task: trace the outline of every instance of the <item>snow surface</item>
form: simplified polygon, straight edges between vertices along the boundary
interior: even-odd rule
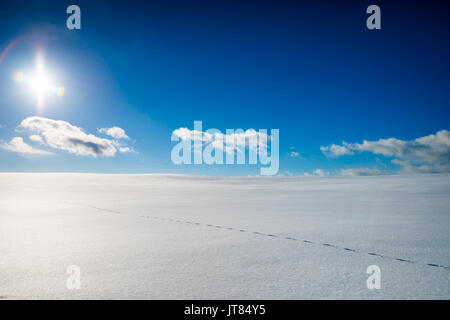
[[[98,299],[327,299],[449,299],[450,257],[450,174],[361,177],[252,177],[230,178],[166,175],[27,174],[0,173],[0,299],[77,299],[81,298]],[[68,265],[78,265],[81,269],[81,290],[68,290],[66,285]],[[381,269],[381,290],[368,290],[366,268],[377,264]]]

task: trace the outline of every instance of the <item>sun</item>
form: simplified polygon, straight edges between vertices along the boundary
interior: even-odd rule
[[[22,72],[18,72],[15,77],[15,81],[19,83],[25,83],[29,88],[31,92],[36,96],[37,102],[38,107],[43,107],[46,97],[50,95],[55,95],[59,97],[63,96],[65,91],[64,87],[55,85],[51,76],[45,69],[43,59],[41,55],[38,55],[37,60],[36,69],[34,73],[29,74],[25,74]]]
[[[31,78],[30,83],[30,87],[35,94],[37,98],[37,100],[38,106],[42,106],[44,103],[45,96],[50,92],[52,87],[50,78],[44,74],[37,74],[36,76]]]

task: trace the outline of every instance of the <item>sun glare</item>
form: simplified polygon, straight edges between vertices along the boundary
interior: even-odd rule
[[[64,95],[65,89],[64,87],[55,85],[51,77],[45,70],[42,57],[38,56],[37,62],[36,73],[28,75],[21,71],[15,75],[15,81],[18,83],[25,83],[29,87],[31,92],[36,96],[37,102],[38,107],[42,107],[44,103],[45,99],[48,95],[55,95],[61,97]]]
[[[38,100],[38,106],[42,106],[43,105],[45,96],[51,91],[52,86],[49,77],[40,72],[36,76],[31,78],[30,85],[30,86],[36,95],[36,96]]]

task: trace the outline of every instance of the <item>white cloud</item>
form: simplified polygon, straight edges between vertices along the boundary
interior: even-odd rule
[[[35,142],[38,142],[42,144],[43,142],[43,140],[41,136],[39,135],[32,135],[30,136],[30,140],[31,140]]]
[[[130,139],[126,134],[124,129],[120,128],[121,127],[113,126],[115,127],[107,128],[102,128],[98,129],[98,132],[101,133],[108,135],[114,138],[115,139]]]
[[[374,168],[355,168],[353,169],[344,169],[340,170],[340,175],[347,176],[368,176],[379,175],[383,173],[378,169]]]
[[[223,146],[225,152],[233,153],[235,151],[242,152],[242,148],[248,147],[254,149],[263,148],[267,148],[267,141],[270,140],[270,136],[264,133],[251,129],[241,132],[237,131],[229,134],[225,134],[218,132],[210,133],[212,132],[204,132],[196,130],[191,130],[187,128],[180,128],[173,131],[173,135],[178,137],[182,140],[202,141],[203,144],[212,143],[215,148],[220,148]]]
[[[377,141],[365,141],[361,144],[353,144],[351,147],[356,150],[371,152],[377,154],[381,154],[385,156],[391,156],[417,162],[440,163],[444,162],[449,163],[450,161],[450,132],[446,130],[442,130],[434,134],[433,134],[410,141],[405,141],[394,138],[385,139],[381,139]]]
[[[313,171],[314,174],[320,177],[323,177],[331,175],[329,174],[331,173],[322,169],[317,169]]]
[[[330,176],[331,173],[322,169],[317,169],[310,173],[304,173],[304,176],[310,176],[308,177],[314,176],[323,177]]]
[[[304,176],[313,177],[315,176],[320,177],[326,177],[334,175],[349,176],[367,176],[380,175],[384,173],[380,170],[375,168],[355,168],[353,169],[343,169],[339,171],[335,172],[325,171],[327,170],[321,169],[317,169],[315,170],[311,173],[304,173]]]
[[[411,161],[437,163],[442,162],[450,162],[450,131],[442,130],[434,134],[412,140],[406,141],[394,138],[382,139],[375,141],[370,141],[364,140],[362,144],[356,143],[351,144],[344,142],[342,146],[332,145],[320,148],[326,155],[328,151],[334,156],[339,156],[347,154],[352,154],[352,150],[357,151],[364,151],[391,157],[403,158]]]
[[[329,146],[320,148],[325,155],[337,157],[348,154],[353,154],[353,151],[366,152],[370,152],[374,154],[380,154],[387,157],[394,157],[398,164],[404,167],[404,171],[411,172],[444,172],[450,165],[450,131],[446,130],[442,130],[434,134],[407,141],[395,138],[381,139],[374,141],[370,141],[364,140],[363,143],[349,143],[343,142],[342,146],[335,145],[333,144]]]
[[[401,173],[446,173],[450,172],[450,165],[443,165],[439,164],[429,165],[430,164],[414,165],[412,164],[408,161],[404,161],[396,159],[394,159],[390,162],[400,165],[402,168],[400,172]]]
[[[353,155],[354,153],[345,146],[341,146],[333,144],[327,147],[321,146],[320,149],[327,157],[339,157],[345,155]],[[346,144],[345,141],[344,144]]]
[[[293,151],[290,153],[290,157],[297,158],[301,158],[301,157],[300,153]]]
[[[119,147],[119,152],[122,153],[138,153],[135,150],[129,147]]]
[[[66,121],[49,119],[35,116],[24,119],[19,126],[19,129],[26,129],[38,133],[43,139],[43,143],[53,148],[64,150],[77,155],[86,156],[91,156],[96,157],[100,155],[108,157],[114,156],[117,150],[112,140],[101,138],[91,134],[87,134],[80,128],[72,125]]]
[[[53,155],[53,153],[44,150],[36,149],[29,145],[23,141],[23,138],[19,137],[14,137],[9,143],[5,143],[1,145],[0,146],[2,148],[11,151],[23,154],[48,155]]]

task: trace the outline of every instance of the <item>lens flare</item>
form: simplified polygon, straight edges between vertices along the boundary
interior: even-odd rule
[[[24,81],[24,74],[23,72],[19,72],[17,73],[15,78],[16,82],[21,83]]]
[[[64,87],[60,86],[58,87],[57,88],[56,93],[58,97],[62,97],[64,95],[65,89]]]

